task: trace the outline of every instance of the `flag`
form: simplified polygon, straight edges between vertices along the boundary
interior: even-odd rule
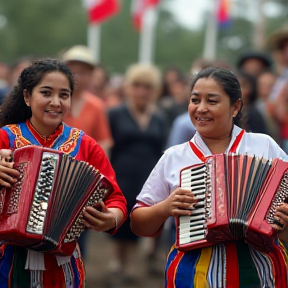
[[[219,0],[219,4],[217,12],[217,20],[218,24],[222,27],[226,27],[229,26],[231,20],[230,17],[230,11],[231,1],[229,0]]]
[[[110,17],[119,12],[119,7],[118,0],[84,0],[84,4],[87,9],[88,13],[89,21],[91,23],[99,23],[105,21]]]
[[[151,7],[155,6],[161,1],[159,0],[132,0],[132,18],[133,24],[136,29],[136,30],[141,31],[142,28],[143,16],[146,10],[147,9]]]

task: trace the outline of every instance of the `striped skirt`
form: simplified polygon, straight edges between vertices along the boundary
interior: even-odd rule
[[[261,253],[242,241],[236,241],[212,246],[207,248],[191,250],[187,252],[178,251],[173,245],[168,255],[165,271],[165,288],[259,288],[279,288],[288,287],[287,284],[288,259],[285,247],[280,243],[274,245],[272,251],[268,254]]]
[[[77,248],[72,256],[67,257],[63,263],[59,263],[55,255],[47,253],[44,254],[44,262],[41,264],[42,268],[38,270],[37,267],[37,261],[34,262],[35,269],[27,269],[27,249],[23,247],[18,247],[10,245],[1,245],[2,249],[0,259],[0,288],[76,288],[83,288],[85,285],[85,272],[83,263],[80,257],[80,253]]]

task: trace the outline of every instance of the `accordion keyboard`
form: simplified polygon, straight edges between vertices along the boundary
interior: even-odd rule
[[[206,222],[211,212],[211,178],[209,175],[209,166],[207,163],[200,166],[186,169],[181,171],[181,188],[189,190],[193,193],[198,202],[194,206],[192,210],[192,214],[189,216],[183,216],[179,217],[179,244],[182,245],[201,240],[205,239],[206,231]]]

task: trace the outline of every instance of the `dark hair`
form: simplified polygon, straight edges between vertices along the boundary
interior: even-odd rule
[[[40,60],[33,61],[31,65],[24,69],[19,76],[17,84],[8,95],[0,107],[0,127],[10,124],[17,124],[25,121],[30,118],[31,118],[32,114],[30,107],[27,106],[24,100],[23,92],[25,89],[31,94],[34,88],[42,79],[45,73],[50,72],[58,71],[62,73],[67,76],[70,85],[71,91],[71,96],[74,90],[74,80],[73,75],[67,65],[63,62],[59,60],[55,59],[44,59]]]
[[[240,81],[240,84],[242,81],[240,80],[242,80],[248,83],[250,87],[250,91],[251,90],[248,96],[248,103],[251,104],[255,102],[257,98],[257,85],[256,78],[251,75],[248,73],[242,70],[240,70],[236,72],[237,74],[237,76]],[[245,102],[245,99],[244,100]]]
[[[202,70],[192,79],[191,87],[191,91],[192,91],[197,81],[202,78],[213,78],[218,84],[222,86],[227,95],[229,96],[231,105],[235,103],[239,98],[242,102],[242,95],[240,85],[237,78],[230,70],[221,68],[214,67],[210,67]],[[233,119],[234,123],[238,126],[242,127],[242,123],[241,119],[242,115],[240,110],[237,115]]]

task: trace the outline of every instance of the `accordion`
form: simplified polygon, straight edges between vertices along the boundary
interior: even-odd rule
[[[277,158],[270,160],[254,156],[230,154],[218,154],[210,157],[203,163],[184,168],[180,172],[180,188],[191,190],[198,201],[190,216],[181,216],[176,218],[176,247],[181,250],[187,250],[204,247],[223,242],[237,240],[243,240],[257,249],[264,252],[269,252],[277,235],[277,231],[270,225],[278,222],[274,217],[274,213],[281,203],[287,201],[288,193],[288,162]]]
[[[69,156],[59,151],[31,145],[14,150],[13,154],[14,168],[20,172],[20,176],[15,184],[10,189],[2,188],[0,191],[0,241],[11,244],[16,245],[26,246],[30,249],[42,252],[51,252],[62,255],[71,255],[75,249],[77,239],[86,226],[82,223],[82,212],[84,207],[93,205],[109,194],[112,190],[112,184],[97,170],[86,162],[76,160]]]

